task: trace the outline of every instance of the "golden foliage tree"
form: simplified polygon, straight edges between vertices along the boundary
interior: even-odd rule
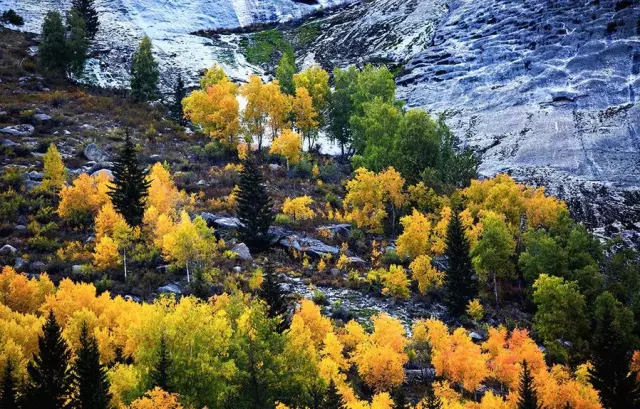
[[[312,148],[315,137],[315,133],[319,125],[317,118],[318,116],[314,108],[313,101],[311,96],[306,88],[301,87],[296,89],[296,93],[292,106],[294,115],[296,128],[301,132],[303,139],[307,139],[309,149]]]
[[[72,185],[63,187],[60,193],[60,202],[57,210],[60,217],[72,223],[83,225],[88,224],[105,204],[110,202],[108,191],[111,184],[109,176],[104,172],[100,172],[94,177],[90,176],[84,173],[74,180]]]
[[[266,93],[269,89],[264,85],[261,78],[256,75],[250,75],[247,83],[240,87],[240,94],[246,98],[247,103],[242,115],[242,119],[246,140],[251,143],[257,141],[258,146],[258,150],[261,150],[269,113],[267,103],[269,97]]]
[[[183,100],[183,106],[185,117],[189,119],[195,124],[201,127],[205,133],[217,140],[221,141],[230,147],[235,147],[237,143],[237,138],[239,130],[239,105],[236,98],[237,86],[227,79],[223,79],[219,82],[202,90],[197,90],[193,92]]]
[[[266,109],[268,114],[268,119],[267,124],[271,131],[271,137],[272,141],[276,139],[278,135],[282,130],[290,127],[290,115],[292,108],[292,97],[282,92],[279,85],[278,81],[275,80],[270,83],[264,85],[263,89],[265,98]]]
[[[301,157],[302,142],[300,136],[292,130],[286,129],[278,137],[274,139],[270,151],[271,154],[278,154],[284,156],[287,161],[287,169],[289,168],[289,164],[295,164],[299,162]]]
[[[426,255],[430,250],[429,236],[431,232],[431,222],[426,216],[418,211],[414,207],[412,214],[402,217],[400,221],[403,227],[403,233],[397,238],[397,251],[398,255],[412,259],[422,255]]]
[[[312,219],[316,216],[314,212],[309,206],[313,203],[313,199],[310,197],[305,195],[293,199],[289,198],[286,198],[283,204],[282,211],[284,215],[291,216],[295,220],[305,220]]]
[[[54,144],[52,143],[43,157],[44,165],[44,172],[41,187],[44,191],[51,192],[58,192],[66,185],[67,173],[66,167],[65,167],[60,154]]]
[[[426,255],[420,255],[411,262],[409,267],[412,272],[412,278],[417,282],[419,291],[424,294],[434,289],[441,288],[444,283],[444,277],[445,273],[440,271],[433,266],[430,257]]]

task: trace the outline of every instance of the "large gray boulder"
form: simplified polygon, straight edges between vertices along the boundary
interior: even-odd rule
[[[302,237],[295,234],[291,234],[280,240],[279,243],[284,247],[295,250],[301,253],[309,255],[317,258],[327,255],[337,256],[341,251],[339,247],[329,245],[317,239],[309,237]]]
[[[110,157],[108,153],[107,153],[97,145],[95,143],[91,143],[85,147],[84,151],[84,155],[88,160],[98,162],[107,162]]]
[[[33,134],[35,130],[35,126],[28,124],[20,124],[22,125],[17,125],[0,128],[0,132],[8,134],[15,136],[29,136]]]
[[[17,250],[16,248],[8,244],[6,244],[0,248],[0,254],[9,254],[13,255],[16,254]]]
[[[158,288],[158,293],[163,294],[174,294],[179,295],[183,293],[183,290],[181,286],[177,283],[170,283],[166,285]]]
[[[248,247],[247,247],[245,243],[239,243],[235,245],[234,245],[231,251],[237,254],[239,259],[245,261],[251,261],[254,259],[253,258]]]

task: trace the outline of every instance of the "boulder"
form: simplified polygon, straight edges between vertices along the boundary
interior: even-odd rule
[[[83,265],[73,265],[71,268],[72,273],[75,274],[82,274],[83,270]]]
[[[317,239],[307,237],[303,237],[293,234],[280,240],[279,243],[283,246],[314,257],[321,257],[327,254],[336,255],[340,254],[340,248],[335,246],[331,246]]]
[[[42,181],[43,179],[43,174],[42,172],[32,171],[25,174],[27,175],[29,179],[36,181]]]
[[[276,171],[280,170],[281,166],[277,164],[269,164],[269,169],[272,171]]]
[[[23,271],[27,264],[27,261],[24,259],[19,257],[17,257],[13,267],[16,271]]]
[[[96,128],[94,126],[87,124],[83,124],[80,128],[84,130],[95,130]]]
[[[6,244],[0,248],[0,254],[16,254],[17,250],[16,248],[8,244]]]
[[[28,124],[20,124],[22,125],[17,125],[0,128],[0,132],[9,134],[15,136],[29,136],[33,134],[35,130],[35,126]]]
[[[32,263],[31,263],[29,267],[32,272],[42,272],[46,271],[47,267],[45,263],[41,261],[37,261]]]
[[[52,117],[46,114],[42,113],[37,113],[33,115],[33,117],[34,119],[41,122],[48,121],[52,119]]]
[[[242,267],[238,266],[234,266],[236,267],[233,267],[233,271],[236,273],[241,273],[242,271]]]
[[[245,243],[239,243],[235,245],[234,245],[231,250],[232,251],[237,254],[239,259],[245,261],[252,261],[253,259],[249,249],[246,245]]]
[[[157,291],[162,294],[175,294],[179,295],[183,293],[182,287],[177,283],[170,283],[166,285],[165,286],[159,287]]]
[[[221,217],[216,219],[215,219],[214,223],[216,227],[220,228],[221,229],[233,230],[238,228],[241,224],[241,223],[237,217]]]
[[[14,147],[19,145],[18,143],[11,141],[13,140],[8,139],[4,139],[1,143],[2,146],[9,147]]]
[[[84,152],[84,156],[89,160],[97,162],[105,162],[111,157],[95,143],[91,143],[85,147]]]

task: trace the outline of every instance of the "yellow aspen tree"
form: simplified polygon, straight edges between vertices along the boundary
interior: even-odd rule
[[[258,147],[258,151],[262,149],[263,140],[267,124],[269,111],[267,103],[268,99],[266,92],[270,90],[265,87],[260,77],[256,75],[250,75],[247,83],[240,87],[240,94],[246,98],[247,102],[246,106],[242,114],[242,121],[246,140],[250,143],[257,141]]]
[[[293,199],[289,198],[286,198],[283,204],[282,211],[284,215],[291,216],[295,220],[307,220],[311,219],[315,217],[315,212],[308,206],[313,203],[313,199],[307,195],[299,197]]]
[[[105,235],[96,245],[94,255],[94,266],[100,270],[105,270],[117,267],[120,263],[120,256],[117,245],[113,239]]]
[[[206,134],[230,147],[235,147],[239,130],[239,105],[236,97],[237,87],[227,79],[224,79],[219,82],[203,90],[197,90],[193,92],[183,100],[184,116],[203,129]]]
[[[107,193],[111,184],[108,176],[101,171],[97,176],[92,177],[84,173],[74,180],[71,186],[64,186],[60,192],[60,202],[57,211],[60,217],[76,224],[83,225],[87,225],[94,217],[102,207],[106,203],[110,202],[110,198]]]
[[[292,97],[282,92],[281,91],[277,79],[272,82],[264,85],[264,94],[267,112],[268,114],[268,126],[271,130],[271,139],[274,141],[282,129],[290,127],[290,115],[292,107]]]
[[[303,140],[307,138],[309,151],[311,150],[319,124],[317,120],[318,115],[315,110],[313,105],[313,101],[307,89],[302,87],[296,88],[296,94],[293,103],[293,110],[295,121],[295,127],[301,132]]]
[[[43,157],[44,165],[44,171],[41,189],[48,192],[58,192],[66,185],[67,173],[66,167],[65,167],[60,154],[55,145],[52,143]]]
[[[207,69],[204,76],[200,80],[200,85],[202,90],[206,90],[208,88],[218,84],[224,81],[230,81],[223,68],[219,64],[215,64]]]
[[[192,264],[202,265],[206,257],[210,255],[218,247],[212,230],[208,228],[205,221],[199,216],[192,220],[184,210],[181,214],[180,220],[173,231],[165,235],[162,242],[162,250],[164,255],[178,264],[185,266],[187,277],[187,281],[190,282],[190,268]]]
[[[110,201],[101,207],[94,221],[96,236],[96,241],[99,242],[102,237],[107,236],[113,237],[113,234],[116,228],[120,224],[127,224],[123,216],[118,213]]]
[[[432,265],[430,256],[424,255],[420,255],[411,262],[409,267],[412,272],[412,279],[418,283],[418,288],[421,294],[425,294],[434,289],[441,288],[444,283],[444,277],[445,273],[438,270]]]
[[[159,214],[165,214],[174,216],[181,206],[187,202],[187,198],[185,193],[178,190],[168,169],[157,161],[152,167],[146,179],[150,182],[148,193],[147,203],[148,208],[154,207]]]
[[[354,178],[348,181],[346,186],[347,192],[344,201],[345,210],[350,212],[351,217],[358,227],[367,229],[372,232],[382,233],[382,223],[387,215],[380,186],[378,177],[375,173],[364,168],[360,168],[356,170]]]
[[[314,65],[293,76],[293,80],[296,88],[305,88],[310,95],[313,101],[313,106],[321,122],[321,117],[328,107],[330,91],[329,84],[329,75],[327,71],[318,66]]]
[[[146,392],[144,396],[132,402],[128,409],[183,409],[183,407],[178,400],[178,395],[169,393],[156,386],[153,390]]]
[[[403,233],[397,238],[397,251],[398,255],[412,259],[422,255],[426,255],[430,249],[429,237],[431,232],[431,222],[426,216],[415,209],[414,208],[412,214],[402,217],[400,221],[403,227]]]
[[[286,129],[274,140],[270,149],[270,154],[279,154],[285,157],[287,161],[287,169],[289,169],[289,164],[295,164],[299,162],[301,157],[302,142],[300,136],[292,130]]]
[[[403,207],[407,199],[407,196],[404,192],[405,181],[398,171],[396,171],[393,167],[389,167],[378,175],[379,183],[381,187],[383,200],[391,209],[391,216],[392,234],[395,234],[396,212]]]

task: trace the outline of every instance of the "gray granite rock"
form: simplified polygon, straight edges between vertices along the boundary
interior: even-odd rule
[[[239,259],[245,261],[250,261],[254,260],[249,249],[244,243],[237,243],[232,247],[231,251],[232,251],[237,254]]]
[[[35,131],[35,126],[28,124],[23,124],[19,125],[8,126],[3,128],[0,128],[0,132],[8,134],[15,136],[28,136],[32,135]]]
[[[84,150],[84,155],[88,160],[98,162],[106,162],[111,157],[106,152],[97,145],[95,143],[91,143],[86,146]]]

